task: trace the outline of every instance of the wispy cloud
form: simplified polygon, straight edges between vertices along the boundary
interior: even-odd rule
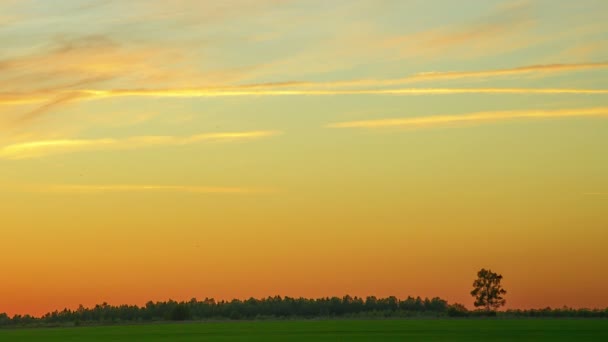
[[[137,87],[142,84],[152,85],[161,83],[165,86],[176,87],[201,79],[218,84],[234,80],[236,71],[221,68],[214,70],[199,70],[194,66],[185,62],[187,51],[168,45],[134,43],[123,41],[104,35],[87,35],[83,36],[58,36],[34,51],[18,52],[0,57],[0,83],[2,87],[0,94],[0,105],[9,107],[0,108],[0,112],[9,112],[16,117],[15,124],[22,124],[45,114],[53,110],[87,96],[83,89],[113,87],[119,84],[125,84],[129,87]],[[27,107],[24,113],[22,108],[11,107],[26,104],[36,104],[35,108]],[[173,67],[179,63],[180,68]]]
[[[20,116],[16,122],[17,124],[26,122],[34,119],[42,115],[53,108],[72,101],[82,96],[81,94],[72,92],[61,95],[47,103],[32,110]]]
[[[421,82],[451,80],[470,79],[483,80],[492,78],[536,74],[534,75],[546,76],[555,73],[574,71],[593,70],[597,69],[608,68],[608,62],[590,62],[586,63],[569,63],[529,65],[511,68],[484,70],[462,71],[433,71],[416,73],[405,77],[390,79],[359,79],[339,81],[319,82],[311,82],[299,81],[271,84],[266,85],[266,88],[288,87],[292,86],[305,87],[331,88],[352,87],[376,87],[397,86]]]
[[[18,116],[11,125],[19,126],[44,114],[57,107],[75,101],[122,97],[190,98],[207,97],[285,96],[362,95],[432,95],[455,94],[606,94],[608,91],[603,89],[548,88],[403,88],[398,86],[421,82],[449,80],[472,79],[478,80],[499,77],[523,75],[527,74],[544,75],[555,73],[608,68],[608,62],[589,62],[585,63],[531,65],[512,68],[471,71],[423,72],[400,78],[390,79],[362,79],[320,82],[298,81],[271,82],[226,86],[213,86],[190,88],[168,88],[162,89],[144,88],[122,89],[87,89],[81,87],[99,81],[99,78],[85,79],[77,82],[78,88],[63,87],[25,91],[0,93],[0,105],[39,104],[38,106]],[[75,47],[65,47],[69,52]]]
[[[184,145],[207,142],[228,142],[257,139],[279,135],[281,131],[246,131],[244,132],[228,132],[206,133],[182,137],[178,136],[137,136],[120,139],[109,138],[101,139],[67,139],[47,140],[26,142],[8,145],[0,148],[0,159],[24,159],[42,157],[48,155],[82,151],[125,149],[135,149],[153,146],[167,146]]]
[[[548,118],[580,117],[601,116],[608,116],[608,107],[600,107],[598,108],[570,109],[558,110],[540,110],[534,109],[530,110],[508,111],[480,112],[471,113],[460,115],[435,115],[420,117],[414,117],[390,119],[369,120],[342,122],[328,124],[326,127],[331,128],[386,128],[390,127],[411,128],[418,128],[451,125],[490,122],[517,119]]]
[[[118,97],[145,97],[170,98],[230,97],[265,96],[325,95],[434,95],[457,94],[608,94],[608,89],[551,88],[430,88],[402,88],[380,89],[269,89],[261,86],[254,88],[249,86],[243,87],[237,86],[233,87],[209,88],[169,89],[126,89],[104,90],[82,90],[70,93],[76,98],[83,99],[98,99]],[[28,98],[23,96],[20,101],[27,102]],[[10,101],[17,101],[13,93]],[[38,98],[32,98],[31,101],[38,101]]]
[[[10,89],[16,92],[22,91],[61,90],[73,89],[83,85],[101,81],[124,77],[134,71],[143,72],[154,72],[151,63],[167,52],[156,48],[139,47],[135,48],[122,45],[107,37],[100,35],[92,35],[75,38],[59,38],[50,42],[43,48],[34,53],[22,55],[15,55],[0,61],[2,72],[0,79],[6,85],[5,89]]]
[[[608,68],[608,62],[592,62],[590,63],[553,64],[532,65],[513,68],[475,71],[432,72],[424,72],[416,74],[412,76],[395,81],[411,82],[454,79],[475,78],[481,79],[494,77],[509,76],[537,73],[545,74],[570,71],[590,70],[604,68]]]
[[[432,95],[455,94],[608,94],[608,89],[544,88],[405,88],[383,89],[255,89],[234,87],[219,89],[208,88],[196,89],[149,89],[115,90],[106,91],[102,90],[83,90],[84,97],[97,98],[129,96],[138,97],[183,97],[187,98],[206,97],[228,97],[251,96],[279,96],[302,95]]]
[[[290,81],[259,83],[227,86],[212,86],[191,88],[154,89],[146,88],[124,89],[70,89],[66,88],[44,89],[39,89],[28,91],[0,93],[0,104],[17,104],[45,102],[42,106],[22,116],[33,117],[60,104],[80,98],[97,98],[121,96],[180,97],[256,96],[271,95],[305,95],[348,94],[396,92],[405,93],[404,89],[360,89],[355,91],[341,88],[360,87],[378,87],[395,86],[428,81],[467,79],[482,79],[529,74],[538,74],[545,75],[554,73],[608,68],[608,62],[569,63],[529,65],[511,68],[467,71],[438,71],[422,72],[401,78],[389,79],[366,79],[342,80],[322,82],[300,81]],[[443,93],[446,91],[435,91],[427,89],[413,89],[408,92],[420,92]],[[85,85],[100,79],[80,81],[80,86]],[[553,89],[549,92],[569,91]],[[505,89],[504,92],[513,92],[513,89]],[[474,92],[470,89],[460,91]],[[484,92],[483,88],[479,88],[479,92]]]
[[[532,14],[535,7],[528,1],[521,1],[507,5],[499,5],[490,12],[478,18],[458,24],[441,27],[384,39],[381,43],[384,48],[394,48],[399,56],[407,58],[443,58],[448,55],[452,58],[471,58],[481,56],[494,55],[525,48],[535,43],[538,43],[548,38],[532,34],[530,28],[536,24]]]
[[[337,67],[380,64],[386,61],[417,59],[431,57],[457,59],[471,52],[487,56],[534,44],[540,37],[531,29],[536,23],[539,5],[529,1],[519,1],[493,7],[487,12],[442,23],[440,27],[423,25],[391,31],[369,16],[371,10],[390,11],[391,6],[374,4],[335,4],[324,7],[324,17],[335,25],[319,25],[318,30],[332,34],[333,39],[315,40],[316,34],[302,36],[298,28],[317,16],[317,12],[289,2],[272,0],[209,4],[191,0],[169,3],[155,0],[143,3],[108,2],[103,5],[65,6],[77,10],[68,13],[83,20],[95,20],[104,24],[97,30],[88,31],[68,30],[68,34],[43,35],[27,49],[15,48],[0,59],[0,112],[11,119],[13,125],[20,126],[72,102],[119,97],[207,97],[323,95],[403,95],[483,93],[509,94],[606,94],[605,90],[583,89],[548,89],[450,88],[404,89],[408,84],[431,81],[492,78],[532,74],[547,75],[553,73],[608,68],[608,61],[568,64],[529,65],[503,69],[442,71],[430,70],[392,79],[357,79],[322,82],[306,81],[307,75],[320,75],[321,71],[305,72],[310,67]],[[279,31],[293,39],[304,58],[277,67],[295,53],[278,49],[264,58],[223,58],[237,55],[245,45],[247,49],[256,47],[235,43],[244,37],[273,35]],[[259,30],[216,34],[217,28],[234,22],[244,22]],[[288,77],[284,82],[233,85],[248,80],[266,80],[271,77]],[[409,13],[414,19],[426,7],[412,6]],[[105,15],[108,8],[117,13],[136,14],[113,17]],[[1,18],[23,12],[7,9]],[[55,13],[59,18],[68,12],[63,8]],[[155,31],[159,22],[164,23],[163,30]],[[329,80],[331,69],[323,72]],[[414,62],[400,65],[413,68]],[[562,35],[550,34],[552,40]],[[378,89],[392,86],[399,89]],[[31,35],[25,29],[23,36]]]
[[[565,48],[553,58],[559,59],[570,60],[588,60],[593,58],[597,58],[608,55],[608,40],[604,38],[604,34],[599,36],[603,38],[599,38],[590,40],[585,40],[578,43],[572,46],[569,46]],[[602,28],[601,31],[606,30]]]
[[[0,60],[0,82],[3,88],[0,97],[0,105],[38,104],[37,108],[29,109],[21,113],[13,108],[8,108],[6,112],[17,113],[14,125],[24,124],[61,106],[77,100],[84,95],[76,90],[119,80],[133,81],[133,74],[151,76],[159,74],[161,68],[156,65],[171,58],[176,59],[175,54],[163,49],[140,46],[135,47],[121,44],[103,35],[90,35],[76,38],[59,37],[44,45],[44,47],[34,52],[10,55]]]

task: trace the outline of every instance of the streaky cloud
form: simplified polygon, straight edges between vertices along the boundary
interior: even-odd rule
[[[401,78],[389,79],[360,79],[322,82],[304,81],[290,81],[259,83],[227,86],[212,86],[192,88],[170,88],[84,89],[47,89],[22,92],[10,92],[0,93],[0,105],[16,105],[32,103],[42,103],[40,106],[20,116],[16,124],[31,120],[59,106],[75,101],[117,97],[222,97],[312,95],[380,95],[384,94],[403,95],[413,94],[428,95],[476,93],[535,94],[606,94],[604,89],[517,88],[406,88],[376,89],[380,87],[396,87],[414,83],[447,80],[472,79],[483,79],[531,74],[545,75],[560,72],[590,70],[608,68],[608,61],[601,62],[548,64],[531,65],[512,68],[471,71],[438,71],[422,72]],[[351,88],[369,87],[372,89],[353,89]],[[91,82],[87,81],[83,85]]]
[[[413,128],[419,128],[461,124],[490,122],[517,119],[546,118],[582,117],[599,116],[608,116],[608,107],[599,107],[597,108],[569,109],[555,110],[543,110],[533,109],[529,110],[477,112],[460,115],[435,115],[419,117],[414,117],[390,119],[368,120],[332,123],[325,126],[329,128],[386,128],[390,127]]]
[[[322,82],[304,81],[289,81],[260,83],[225,86],[212,86],[193,88],[170,88],[162,89],[140,88],[114,89],[84,89],[80,87],[104,79],[103,77],[85,78],[69,86],[18,92],[10,92],[0,93],[0,105],[16,105],[38,103],[38,107],[18,116],[11,126],[19,126],[37,118],[58,107],[72,102],[117,97],[142,97],[175,98],[270,96],[312,96],[335,95],[432,95],[457,94],[606,94],[608,91],[601,89],[521,88],[393,88],[387,89],[382,87],[397,87],[409,84],[424,82],[469,79],[482,80],[492,78],[534,74],[543,75],[571,71],[594,70],[608,67],[608,61],[600,62],[547,64],[530,65],[512,68],[471,71],[438,71],[422,72],[401,78],[389,79],[360,79]],[[69,45],[61,49],[62,54],[76,49]],[[360,89],[366,86],[370,89]]]
[[[608,89],[558,88],[401,88],[379,89],[330,89],[319,87],[321,89],[268,89],[264,86],[256,88],[247,85],[247,87],[214,88],[162,89],[126,89],[104,90],[89,90],[71,91],[49,102],[19,118],[14,124],[24,123],[38,116],[59,105],[74,101],[98,100],[102,99],[124,97],[182,98],[250,97],[271,96],[317,96],[360,95],[399,95],[403,96],[420,95],[446,95],[469,94],[501,94],[556,95],[561,94],[584,95],[603,95],[608,94]],[[5,97],[0,92],[0,104],[23,104],[40,102],[42,98],[38,95],[32,96],[26,95],[20,96],[15,94]]]
[[[83,151],[107,150],[136,149],[154,146],[168,146],[185,145],[199,143],[228,142],[257,139],[275,136],[283,133],[279,131],[267,131],[222,132],[214,133],[205,133],[183,137],[179,136],[136,136],[118,139],[113,138],[95,139],[65,139],[34,141],[18,143],[4,146],[0,150],[0,159],[26,159],[42,157],[49,155]]]
[[[370,94],[418,92],[423,93],[443,93],[459,91],[457,88],[415,88],[411,90],[399,89],[362,89],[352,90],[351,87],[383,87],[404,85],[414,83],[439,80],[480,79],[528,74],[539,74],[543,75],[560,72],[590,70],[608,68],[608,61],[601,62],[541,64],[500,69],[465,71],[433,71],[421,72],[395,79],[360,79],[319,82],[311,81],[288,81],[219,86],[209,86],[193,88],[167,88],[87,89],[46,89],[22,92],[10,92],[0,93],[0,104],[7,105],[13,105],[43,102],[48,102],[25,116],[30,117],[63,103],[78,99],[111,97],[116,96],[194,97],[247,96],[282,95],[315,95],[338,94]],[[553,89],[549,90],[530,90],[529,93],[548,92],[573,92],[572,89]],[[463,92],[489,92],[483,88],[477,91],[466,89],[459,90]],[[501,90],[505,92],[516,92],[513,88]],[[579,92],[588,92],[591,90],[580,89]],[[455,89],[450,91],[446,89]]]
[[[83,90],[84,98],[100,98],[125,96],[142,97],[182,97],[186,98],[209,97],[266,96],[314,95],[431,95],[454,94],[608,94],[608,89],[549,88],[408,88],[386,89],[271,89],[256,90],[248,89],[223,89],[204,88],[200,89],[137,89],[107,90]]]
[[[37,118],[38,117],[44,115],[48,111],[54,108],[75,100],[83,95],[76,93],[66,93],[35,109],[19,117],[16,124],[23,123]]]
[[[406,77],[391,79],[361,79],[341,81],[323,82],[291,82],[292,84],[307,87],[317,86],[320,87],[349,87],[366,86],[370,87],[391,86],[396,86],[415,83],[431,81],[468,79],[483,79],[531,74],[539,74],[544,75],[561,72],[591,70],[608,68],[608,62],[589,62],[591,63],[551,64],[530,65],[512,68],[466,71],[438,71],[420,72]]]
[[[183,144],[188,144],[200,142],[211,142],[215,141],[220,142],[224,141],[225,142],[240,140],[245,139],[251,139],[267,137],[282,134],[282,132],[276,131],[249,131],[245,132],[233,132],[211,133],[207,133],[195,135],[183,139],[178,143]]]
[[[410,77],[402,79],[404,82],[411,81],[413,82],[418,81],[442,80],[451,79],[478,78],[485,78],[507,76],[536,73],[540,73],[544,74],[571,71],[591,70],[596,69],[608,68],[608,62],[593,62],[591,63],[554,64],[531,65],[513,68],[475,71],[432,72],[426,72],[418,73]]]

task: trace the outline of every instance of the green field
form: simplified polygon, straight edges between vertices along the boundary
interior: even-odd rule
[[[166,324],[90,327],[0,330],[0,340],[5,341],[192,341],[361,341],[608,341],[608,320],[542,320],[538,319],[502,320],[438,320],[337,320],[313,321],[270,321]]]

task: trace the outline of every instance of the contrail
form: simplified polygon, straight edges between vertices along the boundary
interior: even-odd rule
[[[344,122],[332,123],[327,125],[328,128],[375,128],[398,127],[408,128],[409,127],[428,127],[453,124],[485,122],[514,119],[535,118],[585,117],[592,116],[608,116],[608,107],[601,107],[597,108],[570,109],[558,110],[537,110],[537,109],[513,111],[477,112],[460,115],[437,115],[390,119],[368,120]]]

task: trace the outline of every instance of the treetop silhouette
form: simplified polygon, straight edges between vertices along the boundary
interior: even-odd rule
[[[503,276],[483,268],[477,273],[478,278],[474,281],[473,286],[475,288],[471,291],[471,295],[475,297],[474,307],[483,307],[488,312],[494,311],[504,305],[505,305],[506,301],[503,296],[507,294],[507,291],[502,287],[501,282]]]

